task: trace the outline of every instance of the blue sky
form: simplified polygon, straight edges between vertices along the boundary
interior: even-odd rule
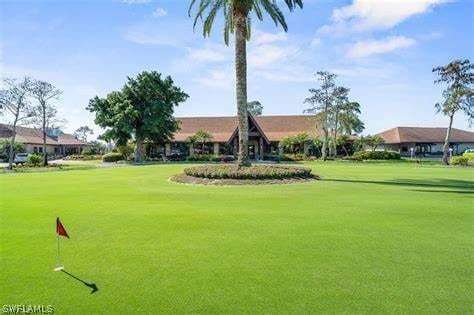
[[[338,83],[351,88],[350,98],[361,103],[367,133],[374,133],[396,126],[447,126],[447,118],[434,112],[434,104],[441,99],[441,87],[433,85],[434,75],[431,70],[434,66],[443,65],[456,58],[474,59],[474,1],[418,0],[375,0],[349,1],[305,0],[303,9],[290,13],[285,9],[289,30],[286,34],[267,19],[263,22],[254,21],[253,37],[248,47],[248,70],[249,100],[259,100],[264,106],[264,114],[300,114],[308,106],[303,103],[309,88],[318,86],[313,73],[319,70],[327,70],[338,74]],[[210,38],[203,39],[199,28],[193,33],[192,21],[187,15],[188,0],[44,1],[0,1],[0,76],[5,77],[20,77],[26,75],[49,81],[65,92],[57,103],[61,117],[68,121],[65,130],[72,131],[84,124],[93,126],[93,116],[85,110],[89,99],[96,95],[102,96],[121,87],[127,76],[133,76],[144,70],[155,70],[172,76],[176,84],[191,96],[189,100],[177,108],[176,116],[209,116],[232,115],[236,112],[235,105],[233,62],[233,47],[224,46],[220,19],[215,26]],[[460,114],[455,118],[455,127],[468,129],[467,118]]]

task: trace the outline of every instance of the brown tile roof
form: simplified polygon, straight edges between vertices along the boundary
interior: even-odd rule
[[[22,127],[18,126],[17,129],[16,141],[21,143],[30,144],[43,144],[42,132],[41,130],[33,128]],[[87,143],[81,140],[76,139],[74,135],[64,133],[56,139],[48,136],[46,140],[46,144],[51,145],[87,145]],[[12,133],[12,126],[5,124],[0,124],[0,139],[7,139],[11,137]]]
[[[377,134],[383,138],[385,142],[389,144],[418,142],[433,143],[444,143],[447,128],[436,128],[414,127],[396,127]],[[459,129],[452,128],[451,135],[451,142],[458,143],[466,142],[469,143],[474,143],[474,132],[467,131]]]
[[[297,134],[305,132],[312,136],[320,135],[320,131],[317,128],[317,118],[313,115],[290,115],[286,116],[258,116],[254,117],[256,121],[270,141],[278,141],[287,136],[293,136]],[[189,117],[175,118],[181,122],[180,126],[181,128],[174,136],[174,141],[182,142],[187,141],[188,137],[193,135],[200,129],[207,131],[213,136],[212,141],[217,142],[227,142],[230,138],[237,127],[238,123],[236,116],[229,116],[225,117]]]

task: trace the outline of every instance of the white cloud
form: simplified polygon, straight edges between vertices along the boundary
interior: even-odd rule
[[[120,2],[124,3],[129,4],[146,4],[151,2],[151,0],[123,0]]]
[[[354,0],[352,4],[334,9],[332,13],[332,24],[322,26],[318,31],[318,34],[338,34],[350,32],[358,32],[372,30],[379,30],[388,29],[393,27],[407,19],[413,16],[425,13],[437,5],[451,0],[358,0]]]
[[[376,54],[381,54],[390,52],[398,49],[403,48],[409,47],[416,44],[416,42],[414,39],[403,36],[392,36],[394,37],[389,37],[379,40],[371,40],[359,41],[352,45],[348,51],[347,55],[352,58],[361,58],[370,56]]]
[[[284,45],[276,46],[278,45],[260,45],[249,50],[248,55],[248,61],[249,67],[260,68],[271,66],[274,67],[276,63],[282,63],[289,58],[289,57],[298,53],[298,49],[292,46]]]
[[[200,84],[211,88],[228,89],[233,89],[235,85],[235,79],[233,71],[230,69],[228,70],[212,70],[206,73],[206,74],[195,79],[196,82]]]
[[[212,47],[202,48],[203,49],[195,48],[189,48],[187,57],[188,61],[192,63],[197,62],[220,62],[228,60],[229,55],[230,51],[229,50],[225,51],[224,48]]]
[[[167,10],[164,9],[160,7],[159,7],[157,8],[156,8],[152,15],[153,17],[157,18],[162,17],[168,15],[168,14]]]
[[[286,41],[287,37],[286,33],[282,32],[276,33],[270,33],[259,31],[255,31],[255,35],[253,39],[252,38],[252,42],[256,44],[256,45],[265,44],[281,41]]]

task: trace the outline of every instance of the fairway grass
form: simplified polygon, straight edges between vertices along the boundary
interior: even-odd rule
[[[304,164],[322,177],[321,181],[284,185],[240,186],[209,186],[177,184],[168,181],[168,177],[182,172],[188,164],[159,165],[0,175],[0,304],[52,305],[56,314],[139,313],[318,313],[471,313],[473,309],[473,219],[474,169],[431,166],[417,167],[409,163],[389,164],[318,162]],[[88,283],[95,283],[100,290],[91,295],[91,288],[64,273],[53,271],[56,258],[55,216],[60,217],[71,238],[61,239],[63,262],[67,272]]]

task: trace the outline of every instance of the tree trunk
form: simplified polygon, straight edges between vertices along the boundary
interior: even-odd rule
[[[138,163],[142,162],[143,143],[143,140],[138,138],[136,139],[136,143],[134,155],[134,162]]]
[[[16,135],[16,127],[18,119],[18,113],[19,115],[18,111],[17,114],[15,116],[13,124],[13,132],[12,137],[10,142],[9,159],[9,164],[8,169],[11,170],[12,170],[13,166],[14,152],[15,141]]]
[[[447,130],[445,141],[443,148],[443,156],[442,160],[444,164],[449,165],[449,151],[450,137],[454,114],[452,113],[449,117],[449,119],[450,117],[449,126]]]
[[[334,144],[333,142],[334,157],[337,156],[337,136],[338,120],[338,115],[336,112],[335,118],[334,135]]]
[[[42,104],[43,116],[42,126],[43,136],[43,166],[47,166],[48,164],[47,152],[46,147],[47,132],[46,127],[46,105],[44,104]]]
[[[250,165],[248,158],[248,122],[247,99],[247,86],[246,41],[246,17],[244,13],[237,12],[235,15],[235,60],[236,82],[237,113],[238,115],[239,141],[239,149],[237,162],[238,166],[246,166]]]
[[[322,159],[323,160],[325,161],[327,158],[327,152],[328,136],[328,131],[326,127],[323,127],[324,137],[323,142],[322,149],[321,153]]]

